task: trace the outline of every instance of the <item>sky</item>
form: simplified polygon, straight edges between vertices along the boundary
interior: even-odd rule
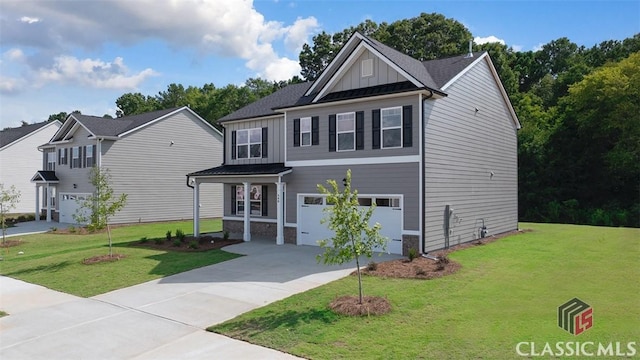
[[[565,36],[578,45],[590,47],[607,40],[622,40],[640,32],[640,0],[586,1],[560,1],[486,0],[464,1],[422,0],[345,0],[341,1],[297,0],[0,0],[0,128],[43,121],[53,114],[78,110],[87,115],[115,115],[117,98],[126,93],[140,93],[153,96],[166,89],[172,83],[200,87],[211,82],[218,88],[229,84],[242,85],[248,78],[259,77],[269,80],[286,80],[299,73],[298,55],[304,43],[312,43],[313,36],[323,31],[333,33],[370,19],[379,24],[419,16],[421,12],[438,13],[461,22],[473,34],[475,42],[499,41],[518,51],[537,50],[546,43]]]

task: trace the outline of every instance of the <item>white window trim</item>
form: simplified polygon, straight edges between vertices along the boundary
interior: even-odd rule
[[[85,161],[87,165],[86,167],[91,167],[96,164],[93,164],[93,147],[92,145],[89,145],[85,146]],[[91,165],[89,165],[89,163],[91,160]],[[91,155],[89,155],[89,152],[91,152]]]
[[[246,129],[236,130],[236,159],[241,159],[262,158],[262,128],[252,128],[250,129]],[[250,133],[255,130],[260,132],[261,139],[260,142],[251,142]],[[260,144],[260,156],[251,156],[251,146]],[[240,132],[247,132],[247,142],[241,144],[238,140]],[[247,146],[247,157],[240,157],[238,150],[240,146]]]
[[[394,149],[403,148],[403,114],[402,107],[390,107],[388,108],[384,108],[380,109],[380,149]],[[400,111],[400,125],[391,127],[384,127],[384,118],[383,114],[385,110],[393,110],[398,108]],[[384,134],[385,130],[391,130],[394,129],[400,129],[400,142],[399,146],[385,147],[384,144]]]
[[[300,146],[302,147],[311,146],[312,144],[312,118],[310,117],[303,117],[305,118],[300,118]],[[303,139],[303,134],[305,134],[308,133],[309,135],[309,142],[308,144],[304,144]],[[304,131],[302,130],[303,126],[303,122],[307,122],[308,120],[309,125],[309,129],[308,131]]]
[[[56,153],[55,151],[53,152],[48,152],[47,155],[47,170],[50,171],[55,171],[56,160]]]
[[[336,114],[336,152],[341,152],[356,151],[356,117],[355,112],[344,113]],[[353,136],[353,149],[342,149],[342,151],[339,147],[339,134],[345,134],[350,132]],[[340,132],[339,128],[339,117],[342,115],[351,115],[352,117],[353,130],[345,131]]]
[[[61,165],[65,165],[66,163],[65,149],[63,148],[58,149],[60,150],[60,163]]]
[[[82,164],[81,165],[80,152],[80,148],[79,146],[75,146],[71,148],[72,150],[72,164],[71,164],[73,168],[80,168]],[[78,159],[78,164],[75,164],[75,160]]]

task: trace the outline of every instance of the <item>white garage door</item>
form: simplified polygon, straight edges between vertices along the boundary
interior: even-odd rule
[[[76,222],[73,216],[80,207],[81,202],[87,198],[91,194],[79,193],[60,193],[59,212],[59,222],[64,223],[76,223]]]
[[[377,205],[371,219],[371,224],[380,223],[382,227],[380,233],[388,239],[386,251],[395,254],[402,254],[402,222],[403,214],[400,196],[372,196],[374,195],[363,196],[359,195],[359,201],[363,208],[370,206],[374,201]],[[320,220],[325,217],[326,198],[321,195],[298,195],[298,224],[297,243],[300,245],[318,245],[318,240],[327,239],[333,237],[333,232],[328,229],[327,223],[321,224]]]

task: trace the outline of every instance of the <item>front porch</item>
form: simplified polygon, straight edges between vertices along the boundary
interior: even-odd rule
[[[229,199],[227,195],[227,187],[225,189],[223,198],[225,210],[228,205],[229,209],[223,218],[223,228],[231,233],[241,234],[243,241],[248,242],[252,240],[252,234],[259,236],[275,236],[276,244],[281,245],[285,243],[284,199],[286,198],[286,185],[282,178],[293,171],[290,167],[286,167],[281,163],[271,164],[226,165],[187,174],[187,186],[193,189],[193,214],[194,224],[193,233],[195,237],[200,237],[200,185],[210,183],[221,183],[231,186]],[[268,193],[275,195],[275,208],[267,204]],[[268,212],[275,209],[275,218]],[[233,204],[229,205],[230,200]]]
[[[44,208],[46,215],[46,222],[51,222],[53,218],[53,214],[55,211],[55,206],[57,191],[57,185],[60,183],[54,171],[46,171],[42,170],[37,172],[31,179],[31,182],[35,184],[35,217],[36,221],[40,221],[41,207],[41,193],[42,195],[42,205]]]

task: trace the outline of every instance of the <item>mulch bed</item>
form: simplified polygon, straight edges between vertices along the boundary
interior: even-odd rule
[[[396,278],[429,279],[437,278],[452,274],[459,270],[461,265],[454,261],[450,260],[446,263],[439,264],[437,261],[419,256],[411,261],[407,259],[399,259],[382,262],[375,265],[370,265],[361,269],[363,274],[381,277]]]
[[[84,259],[82,262],[85,265],[90,265],[99,263],[112,262],[117,261],[126,257],[126,255],[122,254],[113,254],[111,255],[104,255],[96,256]]]
[[[359,296],[343,296],[333,300],[330,304],[330,308],[335,312],[343,315],[352,316],[358,316],[381,315],[385,314],[391,311],[391,306],[387,299],[381,297],[363,296],[363,303],[359,303]]]
[[[222,248],[226,246],[244,242],[242,240],[234,239],[226,239],[219,237],[215,237],[207,235],[203,235],[198,238],[194,238],[193,236],[185,236],[178,246],[174,243],[175,237],[170,240],[164,239],[158,244],[155,239],[140,241],[132,244],[135,246],[158,250],[193,252],[199,252]]]

